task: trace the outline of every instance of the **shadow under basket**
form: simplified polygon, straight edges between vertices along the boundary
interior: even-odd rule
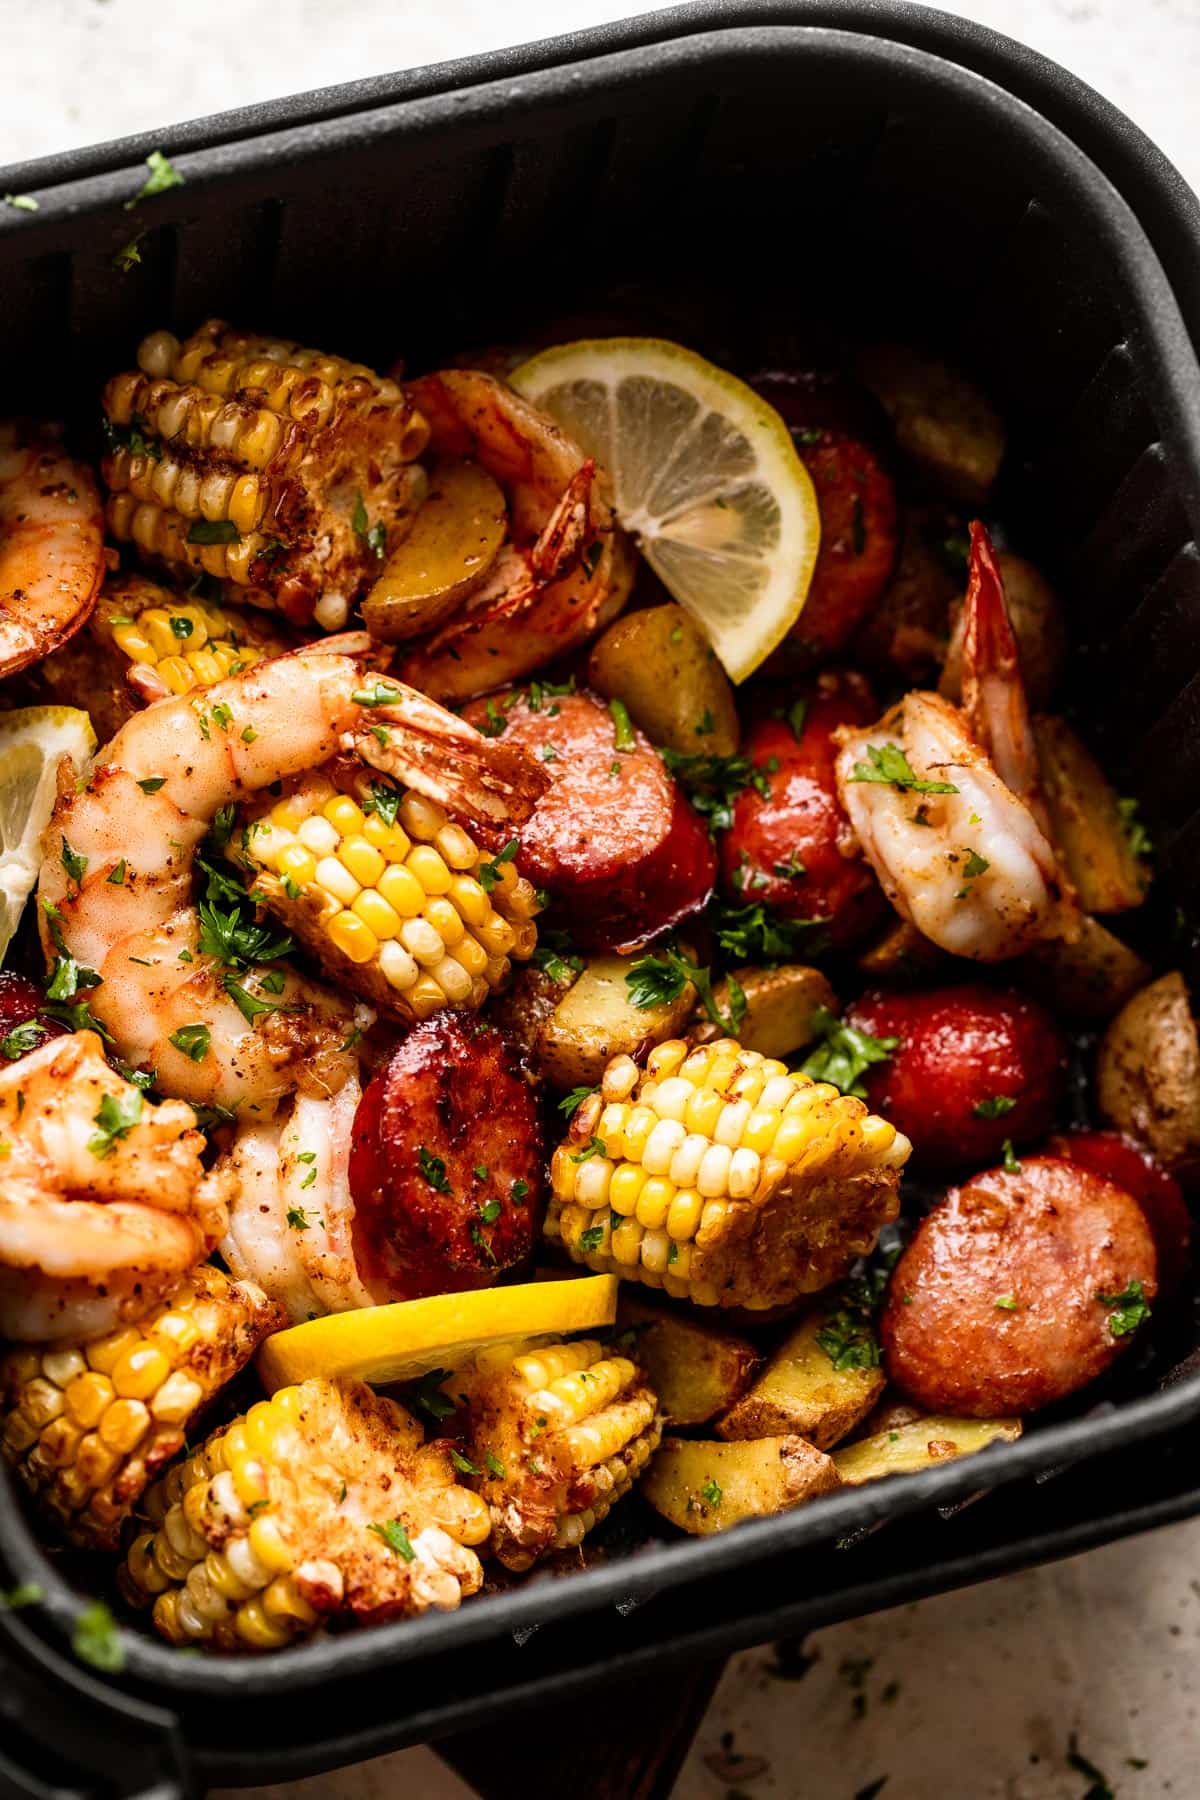
[[[867,4],[691,8],[485,59],[325,91],[0,173],[0,191],[37,195],[37,213],[0,208],[0,340],[6,348],[4,410],[66,417],[81,446],[93,444],[100,385],[151,328],[187,331],[213,313],[385,367],[521,338],[541,321],[669,334],[740,370],[760,369],[860,334],[918,339],[973,370],[1006,413],[1011,445],[998,508],[1014,538],[1058,583],[1073,617],[1072,703],[1151,826],[1163,890],[1183,909],[1200,881],[1200,378],[1188,325],[1200,329],[1195,202],[1162,159],[1121,117],[1062,72],[990,34],[918,8]],[[1184,1429],[1200,1414],[1200,1337],[1194,1304],[1112,1390],[978,1458],[844,1493],[710,1540],[666,1543],[637,1500],[615,1517],[603,1561],[569,1578],[539,1578],[458,1611],[256,1659],[205,1660],[124,1630],[124,1670],[110,1680],[79,1664],[68,1647],[85,1596],[41,1550],[8,1480],[0,1481],[0,1550],[10,1581],[37,1581],[46,1604],[0,1617],[0,1781],[18,1792],[188,1793],[213,1783],[277,1780],[438,1736],[661,1666],[671,1655],[716,1653],[1049,1557],[1200,1510]],[[127,213],[152,148],[167,150],[187,183]],[[112,259],[136,231],[141,261],[122,273]]]

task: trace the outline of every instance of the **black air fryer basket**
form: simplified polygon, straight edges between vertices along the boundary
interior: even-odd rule
[[[36,194],[37,214],[0,209],[0,342],[6,347],[4,407],[91,425],[100,385],[154,326],[187,331],[214,312],[383,366],[513,337],[538,319],[617,314],[745,368],[782,360],[830,323],[939,345],[978,373],[1004,409],[1012,439],[1001,509],[1017,543],[1050,571],[1074,611],[1076,701],[1151,823],[1163,884],[1184,908],[1200,868],[1200,402],[1197,204],[1173,170],[1123,118],[1060,70],[990,34],[920,8],[852,3],[699,6],[476,61],[363,82],[1,172],[0,191]],[[628,1530],[603,1564],[571,1579],[539,1580],[446,1614],[252,1661],[206,1661],[126,1631],[123,1674],[106,1681],[71,1656],[71,1628],[86,1597],[40,1549],[8,1482],[0,1482],[0,1579],[39,1582],[46,1605],[0,1616],[0,1778],[19,1792],[180,1792],[217,1782],[275,1780],[467,1727],[689,1654],[716,1652],[967,1581],[1200,1510],[1188,1441],[1200,1404],[1200,1330],[1191,1314],[1101,1402],[964,1463],[838,1495],[711,1540],[663,1543]],[[152,148],[169,152],[187,184],[127,213]],[[141,228],[141,264],[119,274],[112,256]]]

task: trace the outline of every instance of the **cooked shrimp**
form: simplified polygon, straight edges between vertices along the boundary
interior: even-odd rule
[[[14,1064],[0,1067],[0,1139],[4,1176],[0,1189],[0,1336],[29,1342],[98,1336],[145,1313],[188,1270],[210,1253],[226,1228],[227,1174],[206,1174],[200,1158],[205,1142],[190,1106],[176,1099],[154,1104],[110,1068],[97,1035],[87,1031],[47,1041]]]
[[[837,773],[839,794],[863,850],[897,911],[934,943],[954,954],[982,961],[1010,959],[1063,929],[1065,885],[1043,824],[1037,758],[1001,585],[985,531],[972,525],[972,560],[966,610],[962,709],[931,692],[911,691],[872,728],[841,730]]]
[[[294,1323],[320,1313],[373,1305],[373,1297],[358,1276],[352,1234],[354,1211],[348,1176],[351,1132],[360,1095],[359,1083],[353,1076],[328,1100],[297,1094],[286,1117],[243,1123],[219,1166],[230,1173],[233,1187],[228,1232],[219,1249],[236,1276],[255,1280],[283,1305]]]
[[[0,675],[8,675],[48,655],[85,622],[95,602],[105,570],[102,510],[96,484],[89,468],[73,460],[47,431],[0,421]]]
[[[449,370],[409,383],[409,392],[431,427],[431,446],[437,453],[472,457],[499,481],[509,505],[509,540],[485,580],[436,633],[408,654],[400,670],[407,681],[440,699],[463,699],[518,679],[572,648],[619,610],[631,587],[633,559],[615,524],[608,477],[547,416],[493,376],[476,370]]]
[[[129,720],[105,750],[86,788],[62,795],[49,831],[39,885],[45,945],[98,975],[87,1001],[127,1062],[154,1069],[159,1087],[200,1104],[249,1108],[265,1117],[290,1092],[335,1093],[356,1070],[358,1026],[369,1020],[346,994],[281,966],[266,989],[255,970],[257,943],[231,957],[193,895],[196,852],[220,811],[348,750],[433,799],[494,823],[524,819],[545,782],[541,771],[518,750],[490,743],[462,721],[396,683],[383,683],[365,673],[369,639],[349,634],[265,663],[206,689],[163,700]]]

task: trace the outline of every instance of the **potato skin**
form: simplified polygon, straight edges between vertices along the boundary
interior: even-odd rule
[[[605,697],[623,699],[635,723],[657,745],[685,752],[730,756],[738,747],[740,728],[732,687],[703,634],[684,610],[673,603],[627,613],[604,632],[593,647],[588,665],[588,684]]]
[[[463,459],[439,458],[431,468],[429,493],[414,518],[406,536],[388,557],[380,575],[362,602],[363,621],[373,638],[395,643],[430,630],[445,618],[484,580],[500,552],[507,532],[507,507],[499,485],[480,465]]]
[[[837,1488],[839,1481],[832,1459],[797,1436],[783,1435],[750,1442],[726,1443],[665,1437],[641,1481],[641,1494],[664,1517],[691,1535],[713,1535],[749,1517],[774,1514]]]
[[[1045,716],[1033,722],[1043,788],[1050,815],[1053,839],[1084,912],[1110,914],[1141,906],[1152,878],[1149,862],[1133,853],[1114,789],[1090,751],[1063,720]]]
[[[861,677],[846,673],[821,676],[812,686],[799,738],[786,718],[760,717],[745,738],[742,751],[761,773],[769,791],[765,798],[753,785],[744,788],[734,802],[732,821],[720,844],[722,888],[734,902],[762,901],[788,920],[828,918],[830,940],[839,948],[861,937],[888,912],[884,896],[865,858],[843,853],[850,838],[849,823],[838,799],[835,772],[837,749],[832,733],[842,724],[867,725],[879,715],[872,693]]]
[[[785,1058],[811,1041],[816,1034],[813,1019],[818,1010],[838,1011],[837,998],[826,976],[817,968],[804,965],[781,965],[771,968],[738,966],[735,977],[744,995],[747,1007],[736,1036],[743,1047],[774,1059]],[[713,996],[719,1009],[727,1014],[732,1000],[728,980],[718,983]]]
[[[887,1061],[874,1065],[864,1075],[868,1104],[913,1140],[913,1163],[930,1172],[978,1167],[1000,1157],[1006,1139],[1018,1146],[1039,1141],[1052,1125],[1066,1075],[1066,1045],[1055,1023],[1039,1004],[1025,996],[974,982],[909,993],[875,990],[863,994],[846,1012],[846,1021],[874,1037],[899,1037],[900,1043]],[[1008,1110],[986,1117],[996,1100],[1016,1102]]]
[[[1076,1163],[1045,1156],[1023,1159],[1019,1170],[990,1169],[953,1188],[923,1221],[893,1271],[879,1326],[889,1379],[929,1411],[980,1419],[1031,1412],[1063,1398],[1100,1376],[1132,1341],[1133,1333],[1115,1338],[1109,1328],[1110,1310],[1098,1295],[1118,1295],[1137,1280],[1148,1302],[1157,1294],[1155,1246],[1142,1209],[1129,1194]]]
[[[792,1432],[825,1451],[849,1433],[868,1414],[885,1389],[885,1377],[881,1367],[837,1369],[817,1339],[829,1319],[829,1309],[818,1307],[782,1340],[745,1394],[718,1420],[715,1429],[722,1438],[741,1441]]]
[[[1117,1132],[1082,1129],[1056,1134],[1047,1141],[1046,1152],[1080,1164],[1130,1193],[1142,1208],[1155,1243],[1160,1297],[1174,1296],[1181,1287],[1191,1262],[1191,1217],[1178,1182],[1143,1146]]]
[[[705,1423],[732,1405],[744,1391],[762,1360],[760,1354],[748,1340],[677,1311],[645,1301],[630,1292],[631,1284],[623,1282],[617,1317],[618,1329],[636,1329],[636,1357],[657,1396],[666,1425],[691,1426]]]
[[[633,1006],[625,978],[636,958],[594,954],[585,959],[583,971],[538,1026],[531,1040],[530,1055],[535,1068],[553,1085],[565,1091],[580,1086],[597,1087],[609,1061],[618,1054],[638,1055],[681,1032],[695,1003],[695,990],[688,982],[675,1000],[644,1009]]]
[[[984,503],[997,476],[1006,445],[1003,423],[982,391],[967,376],[926,352],[907,345],[883,343],[864,348],[855,359],[856,373],[879,401],[891,420],[897,446],[938,491],[972,506]]]
[[[856,1486],[891,1475],[917,1473],[943,1462],[974,1453],[996,1442],[1013,1441],[1021,1435],[1021,1423],[1015,1419],[973,1420],[919,1415],[903,1418],[875,1435],[862,1437],[835,1450],[833,1460],[843,1485]]]
[[[1056,1013],[1082,1024],[1103,1024],[1150,981],[1151,970],[1141,957],[1103,924],[1087,914],[1078,919],[1079,930],[1076,940],[1047,939],[1016,964],[1023,985],[1045,1000]]]
[[[1186,1185],[1194,1184],[1200,1174],[1200,1044],[1183,975],[1172,971],[1134,995],[1112,1021],[1100,1045],[1097,1058],[1097,1095],[1100,1112],[1107,1122],[1145,1144]]]

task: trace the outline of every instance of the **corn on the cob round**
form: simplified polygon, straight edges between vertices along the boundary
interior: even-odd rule
[[[215,1395],[248,1361],[266,1336],[286,1322],[281,1310],[252,1282],[235,1282],[214,1267],[201,1266],[165,1301],[133,1325],[90,1343],[29,1346],[10,1351],[0,1363],[0,1392],[3,1408],[0,1447],[31,1494],[57,1520],[69,1542],[81,1548],[116,1550],[122,1525],[152,1479],[184,1446],[189,1425]]]
[[[509,973],[511,958],[527,959],[535,948],[537,899],[530,882],[518,876],[511,860],[494,859],[434,801],[341,761],[288,785],[283,795],[231,842],[230,855],[255,874],[255,891],[323,963],[374,1005],[407,1021],[422,1020],[446,1005],[476,1010]]]
[[[265,614],[226,610],[137,573],[126,573],[108,579],[86,628],[37,668],[37,679],[62,703],[82,705],[91,714],[100,742],[107,742],[138,707],[168,695],[208,686],[291,648]]]
[[[624,1355],[611,1354],[597,1339],[563,1343],[537,1341],[480,1351],[471,1363],[445,1379],[445,1392],[464,1408],[466,1480],[487,1503],[492,1525],[491,1546],[499,1561],[514,1571],[526,1570],[541,1554],[575,1547],[629,1490],[659,1443],[662,1428],[657,1399],[637,1365]]]
[[[609,1063],[599,1091],[577,1109],[568,1139],[554,1152],[546,1237],[561,1243],[573,1260],[654,1286],[701,1304],[766,1309],[829,1285],[873,1245],[880,1226],[897,1214],[899,1171],[912,1149],[907,1139],[862,1103],[726,1039],[699,1046],[672,1039],[651,1050],[645,1073],[626,1055]]]
[[[118,1579],[124,1595],[135,1605],[153,1604],[153,1624],[168,1641],[226,1650],[271,1650],[312,1632],[333,1613],[365,1624],[454,1608],[481,1585],[482,1569],[473,1549],[489,1532],[488,1510],[478,1497],[457,1483],[446,1443],[424,1444],[422,1430],[406,1411],[360,1382],[315,1379],[278,1391],[208,1441],[149,1490],[144,1507],[150,1525],[132,1541]]]
[[[240,333],[213,319],[182,343],[167,331],[154,332],[139,346],[137,369],[112,377],[102,394],[110,445],[101,468],[110,493],[105,514],[112,534],[173,566],[201,570],[231,585],[245,602],[279,609],[295,620],[338,630],[358,594],[377,576],[390,541],[398,542],[426,490],[426,476],[415,460],[428,443],[428,425],[398,385],[358,365],[283,341]]]

